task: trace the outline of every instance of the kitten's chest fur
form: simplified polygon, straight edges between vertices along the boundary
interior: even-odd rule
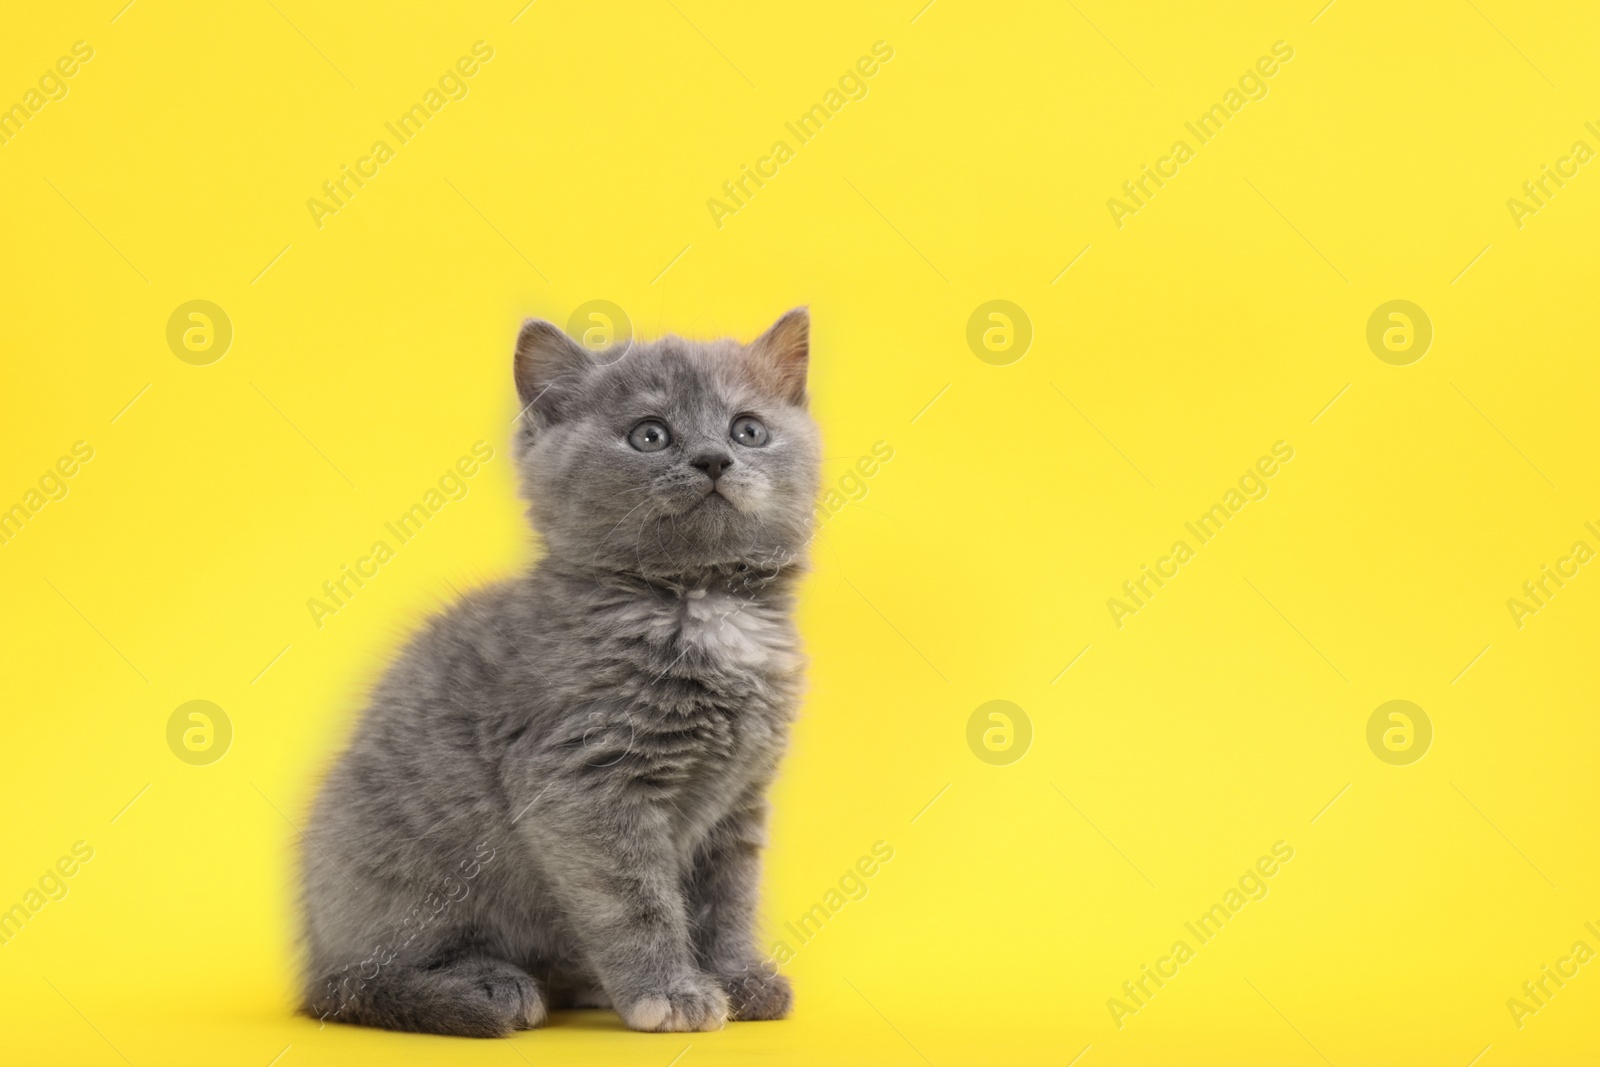
[[[689,669],[680,674],[712,686],[749,687],[757,689],[794,673],[801,666],[784,600],[733,588],[719,581],[707,581],[688,588],[668,601],[642,600],[647,620],[642,630],[650,641],[678,649],[674,664],[687,664]]]
[[[666,803],[676,819],[675,831],[686,843],[698,837],[749,790],[765,786],[781,756],[797,700],[803,661],[791,618],[792,600],[786,583],[752,581],[739,576],[710,576],[662,585],[624,583],[608,588],[590,587],[569,604],[586,612],[579,633],[567,633],[561,643],[567,658],[559,665],[565,706],[559,743],[578,747],[589,767],[617,776],[630,789]]]

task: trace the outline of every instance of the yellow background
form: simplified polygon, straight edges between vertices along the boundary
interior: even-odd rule
[[[10,10],[0,42],[0,103],[17,100],[79,39],[96,54],[0,153],[6,255],[0,258],[0,506],[11,506],[79,439],[96,454],[0,553],[5,700],[0,907],[16,901],[79,839],[96,855],[0,952],[0,1059],[114,1064],[477,1062],[1028,1064],[1592,1064],[1600,1041],[1600,963],[1590,963],[1519,1030],[1505,1002],[1600,923],[1594,654],[1600,575],[1591,563],[1519,630],[1505,604],[1597,522],[1594,248],[1600,229],[1600,165],[1590,163],[1519,229],[1505,203],[1600,121],[1599,20],[1586,5],[1332,3],[1194,5],[898,3],[474,2],[363,10],[358,5],[110,1]],[[566,1014],[509,1046],[317,1026],[292,1015],[294,827],[376,674],[426,612],[531,560],[508,459],[511,343],[522,315],[565,318],[591,298],[621,304],[642,334],[752,335],[793,304],[814,314],[813,393],[832,485],[880,439],[895,455],[818,537],[800,619],[812,656],[811,689],[777,795],[763,916],[776,935],[881,839],[895,855],[793,960],[795,1018],[701,1035],[631,1035],[606,1013]],[[497,456],[348,606],[317,629],[304,603],[481,438]],[[1296,457],[1120,630],[1105,604],[1280,439]],[[316,227],[305,204],[480,39],[495,56],[339,213]],[[1280,839],[1295,859],[1120,1030],[1106,1005]],[[1105,204],[1281,39],[1295,57],[1121,229]],[[881,39],[895,57],[720,229],[705,204]],[[1391,367],[1366,347],[1367,317],[1391,298],[1425,308],[1436,337],[1419,363]],[[192,698],[224,707],[235,737],[219,763],[190,767],[166,747],[167,717]],[[1422,706],[1436,735],[1419,763],[1388,766],[1366,744],[1367,717],[1392,698]],[[991,298],[1024,307],[1035,337],[1021,361],[993,367],[967,348],[967,317]],[[164,339],[170,313],[193,298],[225,308],[235,340],[212,366],[181,363]],[[1021,761],[994,767],[967,748],[967,718],[991,698],[1022,706],[1034,736]]]

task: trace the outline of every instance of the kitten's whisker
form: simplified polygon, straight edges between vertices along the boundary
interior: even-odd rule
[[[599,548],[633,513],[651,502],[647,499],[637,504],[626,513],[617,522],[597,543],[596,554],[598,554]]]
[[[591,565],[598,565],[600,553],[608,540],[634,512],[650,503],[651,499],[647,498],[631,509],[597,542],[590,561]],[[639,564],[641,570],[643,569],[642,558],[638,546],[638,539],[636,535],[636,560]],[[642,534],[645,523],[640,522],[640,534]]]
[[[642,537],[645,527],[641,524],[636,540],[635,551],[637,564],[641,574],[646,573],[642,557]],[[662,604],[666,603],[655,589],[654,583],[646,579],[645,586],[657,603]],[[658,546],[659,544],[659,522],[655,529]]]

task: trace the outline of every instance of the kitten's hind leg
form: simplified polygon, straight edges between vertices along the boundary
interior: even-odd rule
[[[325,978],[311,988],[305,1012],[318,1019],[406,1031],[470,1037],[504,1037],[516,1030],[534,1028],[543,1022],[547,1013],[546,1000],[534,977],[513,963],[481,956],[467,956],[425,966],[395,961],[366,978],[352,969]]]

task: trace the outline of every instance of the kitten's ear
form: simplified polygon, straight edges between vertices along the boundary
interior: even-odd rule
[[[523,412],[536,414],[543,422],[556,418],[560,403],[573,386],[587,373],[593,363],[589,354],[555,325],[542,319],[529,319],[524,322],[517,341],[514,358],[514,378]]]
[[[750,343],[748,349],[765,368],[778,393],[796,405],[806,406],[806,381],[809,357],[809,313],[807,307],[798,307],[786,313],[758,339]]]

